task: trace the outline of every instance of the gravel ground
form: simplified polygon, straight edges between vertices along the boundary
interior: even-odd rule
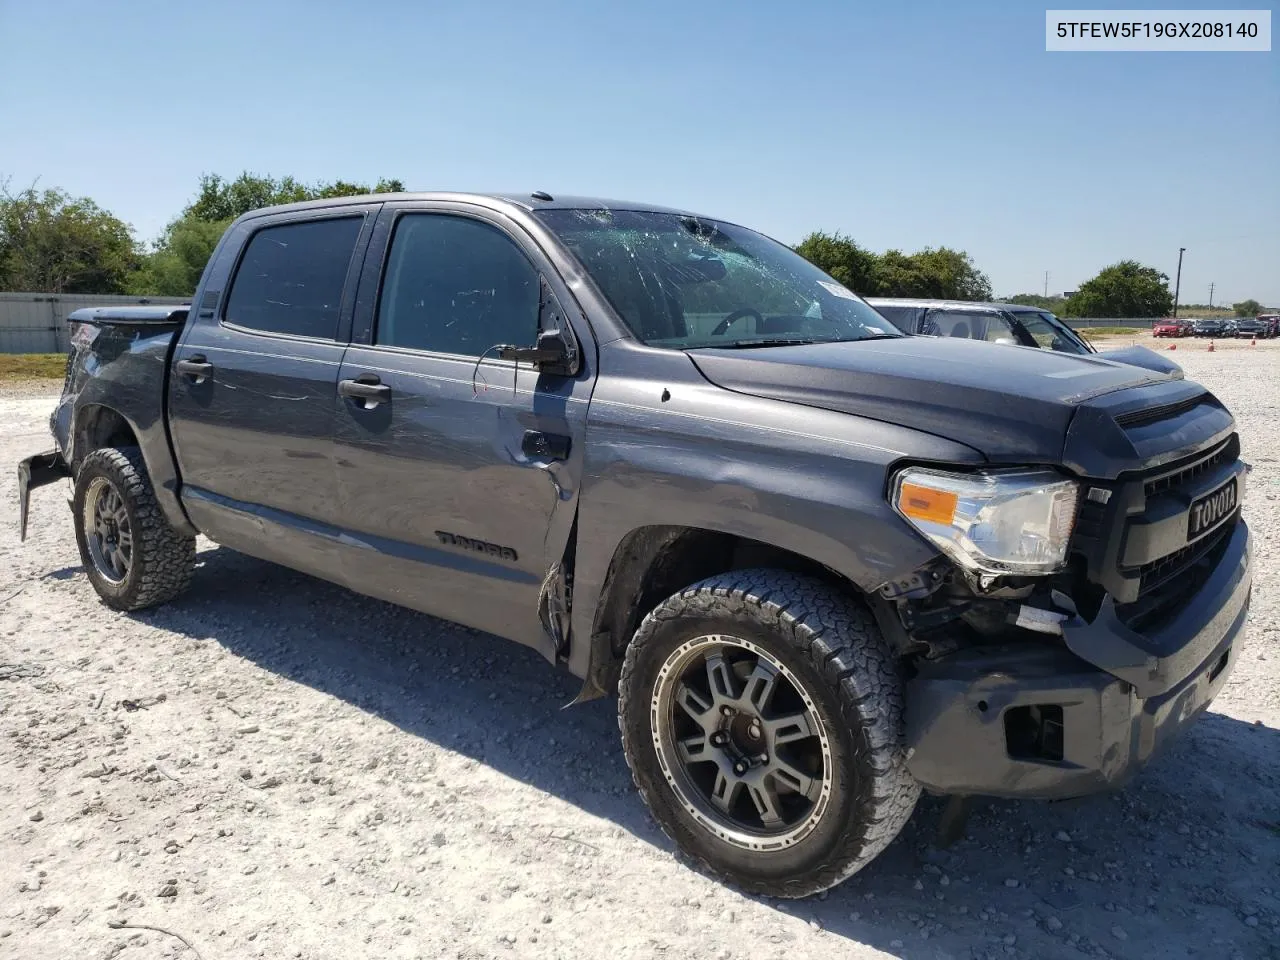
[[[1280,683],[1275,566],[1280,545],[1280,342],[1218,345],[1180,340],[1177,359],[1234,408],[1254,470],[1246,508],[1258,545],[1253,619],[1237,669],[1211,711],[1123,793],[1058,804],[979,803],[962,840],[944,851],[933,843],[943,803],[927,798],[900,839],[872,866],[826,896],[792,904],[744,896],[685,867],[642,810],[621,757],[611,699],[563,711],[577,685],[524,648],[384,604],[204,543],[191,593],[167,608],[129,617],[99,605],[80,570],[64,498],[55,488],[37,492],[29,542],[20,546],[12,507],[0,513],[0,923],[0,957],[152,958],[551,957],[796,958],[861,957],[1280,957]],[[57,389],[27,385],[0,392],[0,497],[15,503],[14,461],[49,446],[45,422]]]

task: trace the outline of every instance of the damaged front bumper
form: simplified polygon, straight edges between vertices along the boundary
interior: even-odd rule
[[[25,541],[28,523],[30,491],[72,476],[72,472],[60,452],[55,450],[29,457],[21,461],[18,466],[19,502],[19,520],[20,540]]]
[[[907,688],[908,769],[926,788],[939,793],[1065,799],[1120,785],[1208,706],[1226,682],[1234,663],[1248,612],[1251,587],[1251,544],[1246,524],[1238,522],[1213,573],[1174,618],[1149,635],[1139,635],[1123,624],[1109,603],[1089,623],[1076,616],[1063,623],[1063,642],[1026,643],[968,649],[922,664]]]

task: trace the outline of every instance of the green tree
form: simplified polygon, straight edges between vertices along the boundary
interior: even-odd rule
[[[208,222],[192,218],[182,218],[171,223],[151,254],[145,257],[139,269],[128,279],[127,292],[141,296],[190,296],[197,286],[206,264],[230,220]]]
[[[913,255],[921,264],[925,274],[940,291],[936,296],[958,300],[990,301],[993,295],[989,278],[975,266],[969,254],[945,247],[934,249],[928,248]]]
[[[795,248],[799,254],[851,290],[864,295],[873,295],[877,293],[874,275],[877,259],[875,254],[861,247],[850,237],[837,233],[814,232],[805,237]]]
[[[1255,317],[1262,311],[1262,305],[1256,300],[1252,298],[1233,304],[1234,313],[1239,317]]]
[[[1063,312],[1068,317],[1150,318],[1167,316],[1172,309],[1173,297],[1168,288],[1168,276],[1153,268],[1143,266],[1132,260],[1125,260],[1104,268],[1099,274],[1082,285],[1067,302]]]
[[[797,252],[852,290],[866,296],[926,297],[965,300],[990,300],[992,295],[989,278],[975,267],[969,254],[946,247],[928,248],[913,254],[890,250],[878,255],[861,247],[851,238],[839,233],[814,232],[808,235],[796,248]]]
[[[932,291],[932,286],[921,265],[913,256],[891,249],[878,257],[874,270],[875,280],[874,285],[878,295],[894,297],[917,296],[925,297],[936,296]]]
[[[246,171],[231,182],[214,173],[201,176],[197,196],[181,215],[207,222],[222,222],[233,219],[249,211],[272,205],[371,193],[404,192],[403,182],[397,179],[380,179],[371,189],[368,185],[340,180],[329,183],[305,184],[290,176],[279,178],[258,175]]]
[[[1002,302],[1035,307],[1056,314],[1062,315],[1066,302],[1066,298],[1054,296],[1044,296],[1037,294],[1019,294],[1003,298]]]
[[[970,256],[966,253],[945,247],[930,248],[908,255],[896,250],[889,250],[879,257],[875,269],[876,287],[880,296],[921,297],[962,300],[991,300],[992,294],[989,278],[975,267]]]
[[[75,198],[58,189],[39,191],[33,186],[14,195],[6,183],[0,183],[0,289],[56,293],[122,293],[129,275],[136,268],[140,256],[129,226],[87,198]]]
[[[330,183],[305,184],[289,176],[278,178],[258,175],[245,171],[232,181],[215,174],[202,175],[195,198],[167,228],[128,285],[129,291],[141,295],[190,296],[194,290],[219,238],[231,221],[249,211],[278,204],[372,193],[404,192],[404,183],[397,179],[382,178],[373,186],[341,180]]]

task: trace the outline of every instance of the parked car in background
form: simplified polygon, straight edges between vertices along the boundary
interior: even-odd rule
[[[1193,322],[1193,334],[1197,337],[1221,337],[1225,335],[1226,328],[1224,322],[1219,319],[1195,319]]]
[[[1275,337],[1280,336],[1280,314],[1261,314],[1256,318],[1264,323],[1268,332],[1268,337]]]
[[[1273,335],[1272,326],[1262,317],[1254,317],[1252,318],[1241,318],[1235,322],[1234,336],[1238,338],[1267,338]]]
[[[1037,307],[1002,303],[898,298],[868,298],[867,302],[898,328],[910,334],[979,340],[999,344],[1039,348],[1083,356],[1099,354],[1091,344],[1055,315]],[[1105,359],[1177,376],[1181,376],[1181,366],[1140,345],[1106,352]]]
[[[1154,323],[1152,329],[1152,336],[1158,338],[1182,338],[1191,335],[1190,326],[1185,322],[1172,318],[1165,318]]]

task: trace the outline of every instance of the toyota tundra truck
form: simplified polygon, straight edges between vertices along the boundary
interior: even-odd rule
[[[900,832],[923,790],[959,797],[1070,798],[1120,785],[1208,706],[1230,675],[1251,600],[1250,535],[1240,515],[1247,474],[1233,417],[1214,394],[1188,380],[1088,355],[903,334],[846,288],[779,243],[732,223],[659,206],[534,195],[400,194],[316,201],[249,212],[226,230],[188,307],[95,308],[74,313],[66,384],[50,424],[57,448],[19,465],[22,535],[32,489],[69,477],[75,534],[87,577],[106,607],[125,612],[175,601],[193,576],[196,537],[531,647],[582,679],[581,700],[617,694],[622,746],[640,793],[657,821],[693,861],[752,892],[796,898],[829,888],[868,864]]]

